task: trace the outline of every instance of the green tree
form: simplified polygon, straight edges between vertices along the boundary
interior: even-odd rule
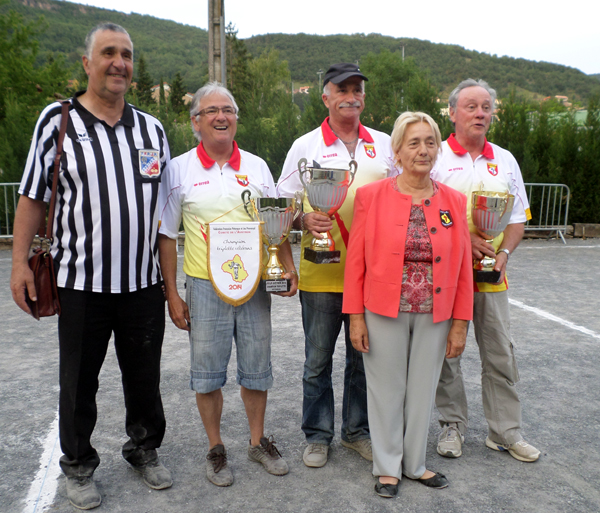
[[[311,87],[309,90],[309,97],[305,104],[304,110],[299,123],[299,132],[302,134],[306,133],[320,126],[329,114],[327,107],[324,104],[322,98],[322,91],[318,90],[318,87]]]
[[[243,99],[245,92],[250,89],[251,85],[250,80],[250,63],[253,59],[246,47],[245,43],[237,38],[237,31],[230,22],[226,29],[226,49],[227,71],[227,86],[237,100],[237,98]]]
[[[365,108],[362,115],[363,123],[375,129],[390,134],[393,129],[394,122],[401,113],[407,111],[423,111],[431,115],[436,121],[441,122],[441,116],[439,106],[436,100],[437,93],[424,72],[419,69],[412,58],[403,61],[400,52],[391,52],[386,49],[377,54],[369,53],[361,60],[361,69],[369,79],[366,85],[366,93]]]
[[[269,51],[247,63],[247,77],[248,87],[242,90],[237,88],[246,78],[233,75],[234,95],[240,108],[236,139],[240,147],[263,158],[267,163],[275,179],[279,176],[288,150],[298,134],[298,125],[299,109],[292,102],[291,80],[287,62],[279,60],[278,51]],[[242,67],[237,70],[246,74],[246,68]]]
[[[188,110],[184,102],[184,97],[186,93],[183,84],[183,80],[179,72],[177,72],[172,82],[169,95],[169,102],[171,111],[178,114]]]
[[[166,99],[165,86],[164,81],[162,76],[159,83],[159,92],[158,103],[161,121],[165,116],[168,111],[168,105]]]
[[[147,107],[152,104],[155,103],[152,96],[152,88],[154,84],[152,78],[147,70],[146,63],[144,55],[140,53],[140,56],[138,62],[138,69],[136,89],[135,95],[137,100],[137,105],[142,108]]]
[[[42,18],[26,23],[21,15],[12,10],[0,17],[0,179],[6,182],[19,181],[25,164],[31,138],[37,118],[44,107],[55,99],[67,96],[67,81],[70,70],[62,56],[47,56],[43,65],[35,65],[38,54],[37,36],[48,27]]]

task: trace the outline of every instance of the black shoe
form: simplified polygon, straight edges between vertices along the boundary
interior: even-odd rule
[[[387,498],[392,498],[396,496],[398,492],[399,485],[399,481],[395,484],[387,484],[381,483],[378,478],[375,487],[375,491],[380,497]]]
[[[438,489],[442,489],[449,486],[449,482],[443,474],[439,473],[435,473],[435,475],[429,478],[425,479],[418,479],[416,480],[426,486]]]

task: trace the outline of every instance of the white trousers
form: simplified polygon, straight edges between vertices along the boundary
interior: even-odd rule
[[[425,461],[428,433],[434,399],[446,348],[447,335],[451,324],[451,320],[433,324],[433,314],[399,313],[397,318],[384,317],[366,310],[365,315],[371,350],[363,356],[367,380],[367,392],[368,414],[372,443],[374,476],[392,476],[401,479],[403,474],[412,479],[419,479],[426,470]]]

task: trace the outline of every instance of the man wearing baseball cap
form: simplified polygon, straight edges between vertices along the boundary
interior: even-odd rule
[[[342,302],[346,248],[352,221],[355,189],[365,184],[396,174],[389,135],[364,127],[360,122],[360,115],[364,108],[366,78],[355,63],[339,63],[331,66],[325,75],[322,99],[330,114],[318,128],[296,140],[288,153],[277,188],[280,197],[290,197],[303,188],[298,171],[298,161],[304,157],[314,167],[349,169],[349,162],[354,159],[358,165],[354,180],[342,206],[331,219],[326,215],[313,211],[305,198],[304,213],[295,221],[295,227],[302,230],[302,254],[314,237],[321,238],[321,233],[329,231],[340,254],[340,263],[320,264],[301,258],[299,287],[305,340],[305,360],[303,378],[303,411],[302,428],[308,443],[302,460],[309,467],[322,467],[326,464],[330,445],[334,436],[334,397],[332,383],[332,360],[336,342],[343,323],[345,331],[346,353],[342,414],[341,444],[356,451],[367,460],[372,460],[371,444],[367,417],[365,373],[361,354],[353,348],[350,340],[348,315],[342,314]]]

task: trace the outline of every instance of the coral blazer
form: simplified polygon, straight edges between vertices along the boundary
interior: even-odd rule
[[[343,312],[348,314],[363,313],[365,308],[372,312],[389,317],[397,317],[399,312],[406,237],[412,201],[411,196],[402,194],[394,190],[390,178],[365,185],[357,190],[354,208],[354,215],[346,258],[343,304]],[[433,251],[433,322],[440,322],[451,318],[471,320],[473,313],[473,268],[470,238],[466,216],[466,196],[438,182],[438,193],[422,202]]]

